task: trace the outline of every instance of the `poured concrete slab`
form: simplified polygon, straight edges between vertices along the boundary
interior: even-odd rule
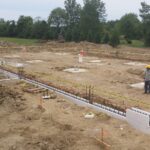
[[[2,60],[0,60],[0,64],[2,65],[6,64],[6,61]]]
[[[141,83],[131,84],[130,87],[138,89],[144,89],[144,82],[139,82]]]
[[[139,62],[127,62],[129,63],[124,63],[125,65],[136,66],[146,66],[147,64]]]
[[[4,58],[20,58],[20,56],[18,55],[5,55]]]
[[[44,61],[41,60],[32,60],[28,61],[25,62],[29,63],[40,63]]]
[[[99,60],[94,60],[90,61],[90,63],[101,63],[103,61]]]
[[[7,65],[9,65],[13,67],[23,67],[26,66],[22,63],[9,62],[7,62]]]
[[[62,71],[73,73],[80,73],[87,72],[87,70],[86,69],[74,68],[69,68]]]
[[[53,54],[61,56],[70,55],[68,53],[55,53]]]

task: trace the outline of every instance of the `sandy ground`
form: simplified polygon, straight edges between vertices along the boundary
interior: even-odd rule
[[[1,59],[3,59],[7,62],[9,62],[7,66],[15,69],[14,65],[20,63],[24,64],[25,72],[42,79],[48,81],[54,82],[55,84],[62,85],[68,87],[75,87],[76,90],[85,92],[85,86],[90,85],[94,86],[94,93],[101,96],[106,98],[118,104],[128,106],[126,107],[137,106],[146,110],[150,110],[150,106],[149,95],[144,95],[144,90],[134,89],[129,86],[136,83],[143,82],[143,76],[145,65],[149,63],[148,61],[135,61],[131,59],[134,59],[132,54],[135,53],[135,56],[141,55],[142,58],[144,51],[149,57],[149,53],[148,49],[139,49],[122,47],[117,49],[119,51],[126,51],[129,60],[111,57],[111,51],[116,50],[106,46],[101,46],[92,44],[86,45],[87,50],[84,59],[83,63],[78,63],[78,54],[82,47],[86,48],[84,43],[76,44],[75,43],[68,45],[70,44],[56,43],[58,44],[51,43],[44,46],[31,48],[27,47],[25,52],[23,51],[14,51],[7,53],[1,53]],[[86,72],[76,73],[70,73],[63,71],[66,69],[77,68],[84,69],[86,70]],[[109,57],[103,57],[99,54],[101,54],[102,48],[104,52],[106,50],[110,51],[110,56]],[[93,56],[97,54],[97,57]]]
[[[0,87],[0,98],[1,102],[0,107],[0,118],[1,122],[0,129],[0,149],[5,150],[27,150],[25,149],[34,150],[75,150],[101,150],[105,149],[96,139],[101,139],[101,129],[104,128],[104,141],[111,145],[110,149],[115,150],[148,150],[150,146],[149,142],[150,138],[148,135],[145,135],[133,129],[125,122],[114,119],[109,117],[104,114],[96,112],[88,108],[78,106],[59,96],[55,99],[48,100],[43,102],[43,108],[39,107],[40,102],[41,94],[31,94],[22,92],[22,89],[26,83],[14,81],[9,82],[3,82],[4,87]],[[91,112],[95,114],[95,117],[92,119],[84,119],[84,114]]]
[[[34,149],[39,150],[95,150],[104,149],[95,138],[96,137],[100,139],[101,128],[103,127],[106,135],[104,137],[106,142],[111,145],[111,149],[116,150],[149,150],[149,136],[143,134],[130,127],[127,123],[116,120],[105,115],[94,111],[88,108],[79,107],[73,104],[61,97],[44,102],[43,105],[44,109],[37,108],[42,94],[31,94],[21,91],[23,84],[17,82],[13,80],[0,82],[12,89],[13,92],[19,92],[23,96],[15,98],[15,107],[12,103],[11,99],[13,94],[7,94],[7,90],[4,90],[4,93],[0,95],[2,99],[6,97],[7,102],[0,105],[0,118],[1,122],[0,127],[0,150],[23,150],[27,149],[32,150]],[[150,107],[149,94],[145,95],[143,90],[130,87],[130,84],[138,83],[143,81],[143,75],[145,64],[149,63],[150,49],[140,49],[124,47],[113,49],[105,45],[97,45],[89,43],[81,43],[77,44],[73,43],[59,43],[51,42],[44,45],[32,47],[27,47],[23,50],[19,47],[0,48],[0,60],[5,61],[4,65],[7,67],[17,71],[16,67],[18,63],[24,64],[24,68],[25,72],[43,80],[53,82],[58,85],[62,85],[70,88],[74,87],[77,90],[85,92],[85,88],[88,84],[94,86],[94,93],[121,105],[129,107],[133,106],[137,106],[143,109],[150,111]],[[83,63],[78,63],[78,55],[81,49],[85,49],[86,53]],[[77,68],[86,69],[86,72],[74,73],[65,72],[64,69]],[[84,114],[89,112],[93,112],[97,115],[94,119],[90,120],[84,118]],[[1,74],[0,79],[5,78]],[[5,92],[8,96],[3,96]],[[122,55],[124,52],[124,58]]]

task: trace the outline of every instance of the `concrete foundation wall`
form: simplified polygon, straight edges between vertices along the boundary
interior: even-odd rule
[[[132,126],[138,130],[139,130],[147,134],[150,134],[150,113],[139,109],[133,108],[129,109],[127,109],[126,115],[126,119],[128,123],[132,125]]]
[[[117,114],[117,112],[110,111],[105,109],[106,106],[103,106],[103,108],[101,108],[95,105],[90,104],[86,102],[77,100],[76,98],[72,98],[68,96],[64,96],[67,98],[74,103],[75,103],[80,106],[88,107],[100,112],[106,113],[107,115],[112,117],[118,119],[125,121],[126,121],[126,117],[121,115]]]
[[[135,108],[127,109],[126,112],[121,112],[112,108],[107,107],[100,104],[94,103],[93,105],[88,103],[88,100],[78,97],[69,93],[67,93],[58,89],[55,88],[33,80],[27,79],[25,79],[25,81],[35,85],[38,85],[40,87],[55,91],[57,93],[63,96],[64,96],[73,102],[81,106],[89,107],[101,112],[106,113],[106,114],[115,118],[120,119],[126,121],[130,124],[135,128],[138,130],[144,132],[142,133],[150,134],[150,112],[148,112]],[[0,72],[4,73],[6,76],[15,77],[13,78],[17,78],[19,77],[15,74],[5,71],[1,69],[0,68]]]

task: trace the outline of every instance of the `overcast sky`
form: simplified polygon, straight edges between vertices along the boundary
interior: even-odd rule
[[[31,16],[34,18],[38,16],[39,16],[44,19],[48,19],[47,18],[51,10],[57,7],[64,7],[64,0],[0,0],[0,18],[3,18],[7,20],[17,20],[20,15],[26,15]],[[120,17],[126,13],[128,13],[132,12],[137,14],[139,13],[140,3],[143,1],[148,2],[146,3],[150,4],[150,0],[103,0],[104,3],[105,1],[106,6],[107,20],[111,20],[120,19]],[[83,0],[76,0],[82,5],[83,5]]]

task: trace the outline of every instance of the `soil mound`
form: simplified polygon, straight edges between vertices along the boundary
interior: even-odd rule
[[[135,69],[131,68],[127,70],[127,72],[134,75],[139,75],[137,76],[143,77],[144,75],[144,71],[140,69]]]
[[[24,102],[25,100],[20,93],[18,93],[15,91],[14,91],[7,87],[0,85],[0,107],[1,107],[8,111],[8,110],[11,111],[20,111],[25,109],[26,107]]]
[[[14,46],[15,44],[10,42],[4,41],[0,41],[0,47],[5,47]]]
[[[39,120],[44,112],[45,112],[45,109],[40,106],[35,107],[37,108],[33,108],[24,114],[26,115],[24,116],[25,120],[31,120],[29,121],[35,120]]]

